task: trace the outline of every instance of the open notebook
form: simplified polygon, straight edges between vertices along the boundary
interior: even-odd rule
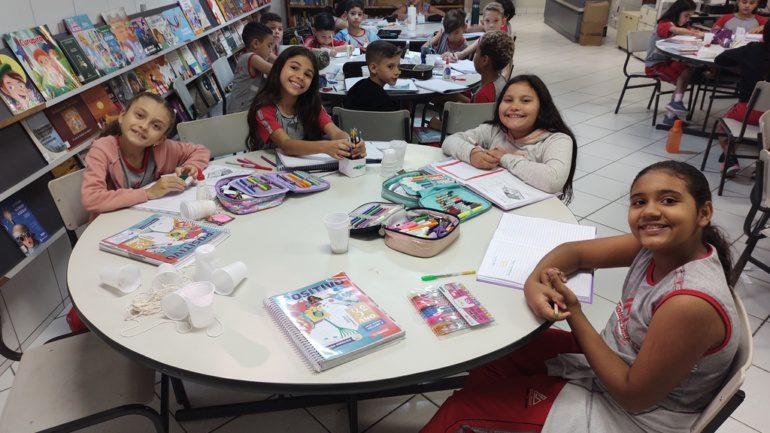
[[[522,289],[526,280],[541,259],[555,247],[566,242],[593,239],[596,235],[596,227],[564,223],[541,218],[529,217],[512,214],[503,214],[477,273],[477,280],[499,285]],[[568,278],[567,285],[583,303],[592,303],[593,289],[593,274],[589,272],[578,272]]]
[[[339,162],[329,155],[324,153],[320,153],[302,156],[303,157],[288,156],[279,149],[277,151],[278,161],[283,167],[287,169],[309,171],[334,171],[338,169]],[[367,152],[366,163],[380,163],[382,159],[382,150],[390,148],[390,142],[374,141],[368,141],[365,143]]]

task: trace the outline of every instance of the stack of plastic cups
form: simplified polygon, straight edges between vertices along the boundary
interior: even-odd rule
[[[399,151],[392,149],[384,149],[382,152],[383,155],[381,163],[380,172],[382,178],[388,178],[392,177],[395,173],[401,169],[402,162],[400,158]]]

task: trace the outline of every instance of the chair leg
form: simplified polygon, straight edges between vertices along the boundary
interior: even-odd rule
[[[718,190],[718,196],[722,196],[724,188],[724,184],[726,180],[727,163],[723,165],[720,176],[720,182]],[[734,141],[728,138],[728,145],[725,151],[725,162],[726,162],[728,157],[734,150]]]
[[[686,118],[688,121],[692,119],[694,112],[694,103],[695,105],[694,99],[695,87],[694,85],[690,85],[690,90],[688,106],[689,108]]]
[[[763,238],[763,236],[753,233],[748,236],[745,248],[735,263],[731,273],[729,283],[731,287],[734,287],[750,258],[759,240]],[[765,212],[754,227],[757,227],[757,231],[760,231],[767,223],[770,218],[770,213]]]
[[[40,431],[40,433],[66,433],[78,431],[116,418],[132,415],[137,415],[142,416],[150,420],[157,433],[169,433],[168,425],[164,426],[160,415],[154,410],[147,406],[139,404],[128,404],[104,411],[54,427]]]
[[[169,424],[169,378],[166,374],[161,374],[161,397],[160,406],[162,426],[164,432],[169,432],[170,427]]]
[[[652,92],[646,108],[647,108],[648,111],[651,107],[656,93],[656,90],[660,84],[660,81],[658,80],[653,88],[653,92]]]
[[[655,88],[655,105],[653,114],[652,119],[652,125],[655,126],[656,124],[659,105],[660,93],[661,89],[661,85],[659,82],[658,84]]]
[[[713,91],[710,97],[708,107],[706,111],[705,117],[702,130],[705,130],[713,105],[713,102],[715,98],[715,94]]]
[[[349,433],[358,433],[358,422],[357,405],[357,401],[356,396],[350,396],[347,403],[348,416],[349,420]]]
[[[614,113],[617,114],[621,105],[629,82],[631,78],[632,77],[627,77],[624,84],[622,91],[615,109]]]
[[[190,402],[185,390],[184,385],[181,379],[173,377],[169,377],[170,381],[173,388],[174,394],[178,404],[179,404],[186,409],[189,409],[191,406]]]
[[[704,154],[700,169],[701,171],[705,171],[705,167],[710,151],[714,138],[716,135],[716,129],[718,125],[718,120],[714,125],[707,144]]]

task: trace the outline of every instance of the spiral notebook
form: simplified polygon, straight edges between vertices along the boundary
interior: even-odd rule
[[[264,305],[281,331],[285,334],[305,360],[317,372],[323,371],[364,355],[389,342],[404,336],[406,332],[369,297],[354,284],[345,273],[341,272],[331,277],[302,288],[282,294],[265,298]]]
[[[286,155],[279,148],[276,152],[279,165],[283,168],[290,170],[315,171],[334,171],[338,169],[339,162],[329,155],[324,153],[311,154],[300,157]],[[382,159],[382,150],[390,148],[390,143],[381,141],[368,141],[365,143],[367,153],[366,162],[370,164],[376,163],[380,163]]]

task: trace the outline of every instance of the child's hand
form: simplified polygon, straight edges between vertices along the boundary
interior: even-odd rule
[[[323,152],[331,156],[337,160],[345,158],[350,158],[354,147],[354,144],[347,139],[338,139],[326,141],[322,146]]]
[[[186,186],[185,182],[179,176],[161,176],[155,183],[154,185],[147,189],[147,193],[148,199],[154,199],[162,197],[170,193],[184,191]]]
[[[577,297],[572,290],[566,286],[566,278],[562,272],[558,270],[553,271],[556,268],[551,268],[546,271],[550,280],[551,285],[563,298],[563,302],[566,307],[566,312],[559,315],[561,320],[562,316],[569,316],[572,312],[581,310],[581,306]]]
[[[497,167],[499,164],[499,158],[477,146],[475,146],[470,155],[470,164],[476,168],[485,169],[491,169]]]
[[[764,26],[759,26],[752,29],[751,29],[749,33],[754,34],[761,34],[763,31]]]
[[[353,144],[352,155],[352,159],[356,159],[365,158],[366,156],[366,150],[365,143],[362,139],[357,143]]]
[[[447,52],[443,54],[442,55],[442,60],[445,62],[449,61],[448,62],[452,63],[457,62],[458,58],[457,59],[457,54],[453,52]]]
[[[557,278],[563,278],[561,271],[555,268],[548,268],[540,274],[539,280],[528,279],[525,283],[524,291],[528,305],[535,315],[546,320],[553,321],[563,320],[570,316],[563,297],[559,292],[555,290],[551,281],[551,275],[557,275]],[[557,309],[553,308],[555,303],[558,307]]]
[[[175,169],[176,176],[187,176],[196,179],[198,172],[198,168],[192,165],[184,165]]]

